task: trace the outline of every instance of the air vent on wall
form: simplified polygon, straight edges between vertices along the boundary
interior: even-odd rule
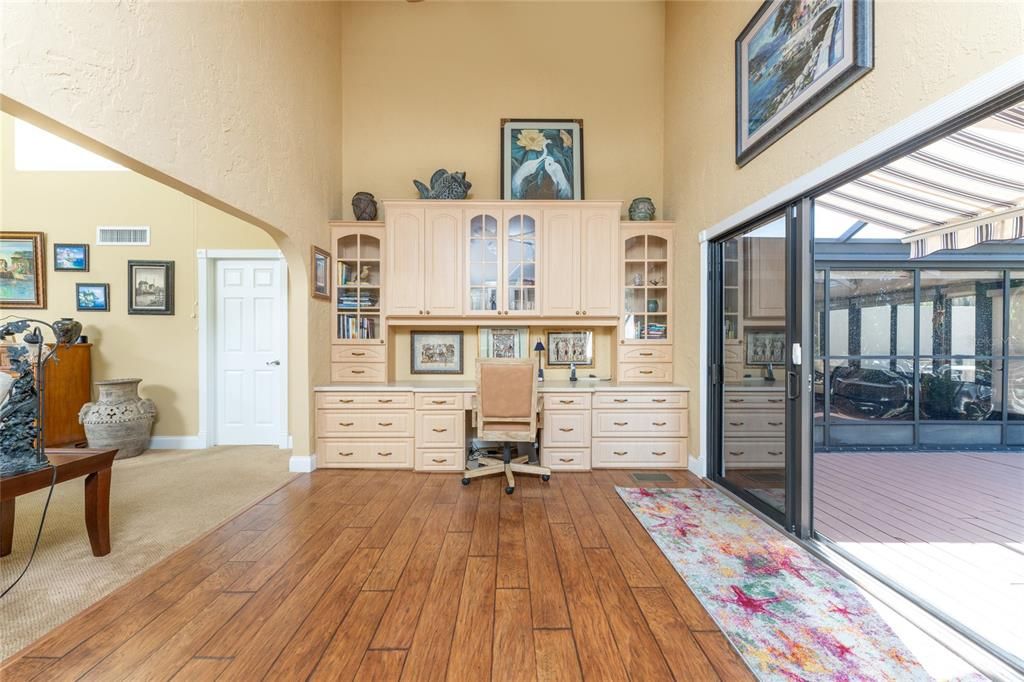
[[[96,245],[101,246],[107,245],[118,246],[148,246],[150,242],[150,226],[97,226]]]

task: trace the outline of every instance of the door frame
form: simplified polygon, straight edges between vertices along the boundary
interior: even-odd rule
[[[198,249],[196,253],[197,263],[198,374],[199,447],[206,448],[216,445],[217,404],[216,393],[215,311],[216,307],[215,269],[218,261],[233,260],[274,260],[280,263],[279,292],[283,303],[280,329],[282,356],[279,375],[281,402],[280,412],[281,426],[277,442],[278,447],[284,449],[291,447],[288,419],[288,268],[286,259],[282,251],[271,249]]]

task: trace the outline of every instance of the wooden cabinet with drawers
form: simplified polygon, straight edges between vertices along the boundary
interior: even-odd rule
[[[724,464],[726,469],[757,468],[778,468],[784,466],[785,444],[785,399],[783,388],[742,389],[726,385],[724,391],[723,413],[724,445]]]
[[[653,391],[637,392],[608,391],[596,393],[593,400],[591,453],[593,468],[683,468],[687,465],[688,395],[684,392]]]
[[[590,444],[591,408],[592,397],[590,393],[578,392],[546,393],[542,395],[543,407],[543,424],[540,455],[542,464],[554,470],[589,470],[591,458]]]
[[[376,392],[354,392],[318,393],[316,397],[316,425],[318,466],[331,467],[412,468],[414,464],[415,427],[412,392]]]
[[[431,471],[460,471],[465,467],[467,446],[465,429],[466,419],[464,396],[460,393],[416,393],[415,398],[415,423],[416,469]]]

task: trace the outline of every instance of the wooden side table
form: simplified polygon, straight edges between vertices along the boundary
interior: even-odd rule
[[[107,450],[61,448],[45,450],[51,464],[56,467],[56,484],[84,476],[85,512],[86,527],[94,556],[106,556],[110,551],[109,516],[109,501],[112,467],[117,450]],[[0,556],[7,556],[12,550],[16,497],[48,487],[53,479],[53,470],[49,467],[36,471],[0,479]]]

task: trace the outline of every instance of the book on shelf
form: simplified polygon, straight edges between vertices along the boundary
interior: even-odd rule
[[[378,339],[378,320],[374,317],[363,317],[353,314],[339,314],[337,324],[337,337],[341,339]]]

